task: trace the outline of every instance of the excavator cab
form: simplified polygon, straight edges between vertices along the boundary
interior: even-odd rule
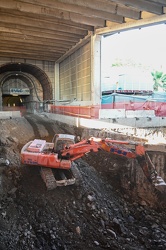
[[[75,144],[75,137],[74,135],[62,134],[55,134],[55,136],[53,138],[52,143],[54,144],[53,151],[55,153],[59,153],[61,150],[68,149],[70,146],[71,145]]]

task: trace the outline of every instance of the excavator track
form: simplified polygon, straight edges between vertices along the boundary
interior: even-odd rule
[[[76,180],[75,173],[73,175],[73,171],[71,169],[67,170],[59,169],[55,170],[55,169],[45,167],[41,167],[41,176],[46,186],[47,190],[52,190],[56,188],[58,186],[64,186],[71,185],[75,184]],[[54,171],[58,171],[57,172],[55,175]]]
[[[41,167],[41,176],[47,188],[47,190],[52,190],[56,188],[57,186],[55,178],[51,168],[49,168]]]

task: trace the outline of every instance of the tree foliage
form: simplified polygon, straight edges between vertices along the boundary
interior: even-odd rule
[[[166,74],[163,74],[165,73],[158,71],[154,71],[156,72],[151,72],[151,74],[153,78],[154,83],[153,87],[154,91],[162,91],[166,92]]]

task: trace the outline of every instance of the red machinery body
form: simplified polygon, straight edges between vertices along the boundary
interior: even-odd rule
[[[70,169],[71,165],[71,161],[69,160],[63,160],[58,158],[58,154],[52,152],[54,144],[52,143],[48,143],[44,140],[40,140],[36,139],[33,141],[28,142],[22,149],[21,152],[21,161],[23,164],[32,165],[37,165],[46,167],[51,168],[55,168]]]
[[[83,156],[87,153],[92,152],[97,152],[102,149],[108,152],[129,158],[136,158],[137,154],[131,150],[125,148],[121,148],[112,143],[120,144],[124,144],[128,145],[131,143],[122,141],[117,141],[109,139],[102,140],[102,139],[92,137],[88,140],[84,140],[80,142],[76,143],[72,143],[68,146],[66,146],[67,140],[71,139],[73,136],[67,138],[60,134],[61,135],[56,135],[58,139],[56,139],[56,143],[49,143],[44,140],[36,139],[27,143],[21,150],[21,161],[23,164],[34,165],[38,165],[50,168],[54,168],[71,169],[71,162]],[[60,144],[61,141],[61,147],[59,147],[58,143]],[[64,141],[66,138],[66,144]],[[143,147],[139,145],[142,149]]]
[[[144,148],[144,146],[135,142],[112,140],[108,138],[104,139],[92,137],[87,140],[83,140],[75,144],[75,136],[71,135],[63,134],[56,134],[53,139],[52,143],[47,142],[44,140],[36,139],[27,143],[21,150],[21,160],[22,164],[25,164],[35,166],[37,165],[42,167],[42,177],[46,184],[47,179],[51,180],[50,183],[54,183],[53,175],[50,179],[50,172],[48,172],[48,169],[71,170],[73,166],[72,162],[88,153],[93,152],[98,152],[99,150],[103,150],[114,154],[128,158],[135,158],[138,162],[148,180],[157,187],[166,185],[164,181],[157,173],[153,164]],[[72,185],[75,181],[75,177],[70,175],[69,179],[65,176],[63,180],[55,181],[57,185]],[[133,148],[132,149],[124,147],[124,145],[128,145]],[[50,189],[52,189],[52,184],[49,184]]]

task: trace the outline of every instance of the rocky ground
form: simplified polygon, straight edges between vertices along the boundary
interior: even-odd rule
[[[0,220],[0,250],[29,250],[33,249],[50,250],[71,250],[78,249],[82,250],[101,249],[107,249],[142,250],[146,249],[153,250],[157,249],[162,250],[166,250],[166,229],[165,194],[157,200],[154,189],[148,185],[145,187],[150,188],[151,198],[141,196],[136,192],[126,191],[121,183],[119,169],[124,169],[120,172],[124,172],[128,165],[127,160],[101,152],[97,154],[92,153],[75,162],[80,170],[82,176],[82,180],[79,186],[75,186],[57,187],[55,190],[47,191],[39,173],[39,167],[22,166],[20,163],[20,151],[23,145],[28,141],[35,138],[44,138],[49,142],[55,133],[66,133],[83,135],[84,131],[64,124],[50,121],[45,117],[32,115],[27,115],[19,119],[0,120]],[[10,164],[4,161],[9,160]],[[152,198],[154,194],[154,201]]]

